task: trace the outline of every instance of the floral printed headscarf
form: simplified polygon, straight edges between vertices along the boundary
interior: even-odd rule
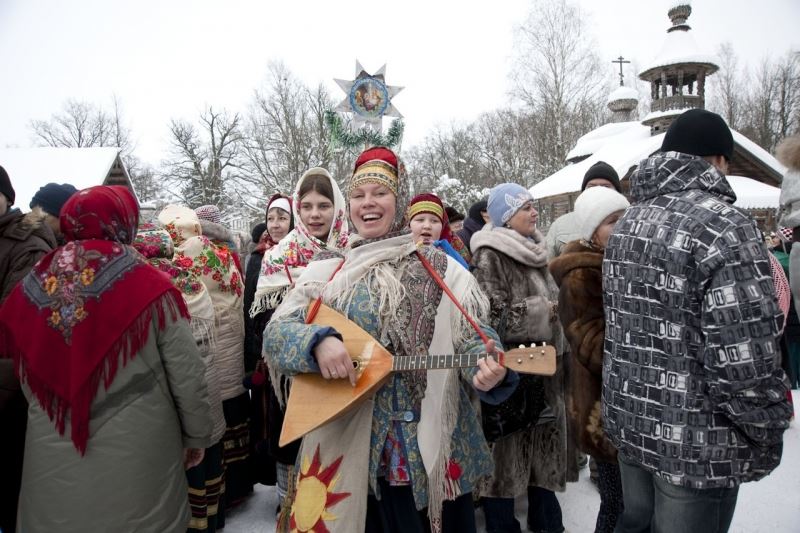
[[[60,220],[62,232],[66,241],[94,239],[113,241],[124,244],[131,244],[136,234],[139,212],[138,204],[134,196],[125,186],[99,186],[76,192],[62,209]]]
[[[187,207],[171,205],[166,207],[158,216],[159,221],[169,233],[175,245],[175,254],[172,261],[175,266],[188,270],[201,281],[208,290],[215,305],[230,307],[236,305],[236,299],[241,299],[243,292],[243,284],[241,276],[234,263],[231,252],[225,247],[216,246],[206,237],[201,234],[199,219],[194,211]]]
[[[211,337],[214,319],[214,310],[211,298],[201,279],[190,268],[185,268],[174,262],[174,246],[170,233],[152,223],[146,223],[139,226],[136,238],[133,243],[133,247],[143,255],[152,266],[169,276],[172,283],[181,293],[190,313],[193,330],[196,338]]]
[[[137,230],[138,206],[135,198],[127,188],[118,186],[99,186],[83,190],[73,195],[61,209],[61,226],[68,243],[45,256],[13,291],[0,310],[0,353],[13,356],[19,368],[21,379],[27,383],[42,408],[50,417],[59,433],[63,434],[69,416],[72,441],[81,455],[87,450],[91,404],[101,384],[107,389],[113,381],[118,367],[134,357],[147,341],[151,322],[164,329],[169,315],[174,321],[178,314],[188,318],[188,312],[182,298],[166,277],[154,269],[130,246]]]
[[[268,309],[275,309],[293,283],[319,250],[341,250],[347,246],[349,234],[345,200],[338,185],[326,169],[315,167],[305,172],[296,185],[291,201],[294,227],[281,241],[266,254],[262,262],[253,305],[250,311],[252,317]],[[333,193],[333,206],[334,216],[327,239],[323,241],[313,236],[301,219],[299,191],[304,181],[311,176],[323,176],[329,180]]]

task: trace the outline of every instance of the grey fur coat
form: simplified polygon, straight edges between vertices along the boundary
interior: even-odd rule
[[[471,242],[473,273],[491,302],[491,325],[498,333],[504,346],[515,346],[521,343],[546,342],[554,346],[558,355],[558,370],[554,376],[543,378],[548,409],[535,427],[503,438],[492,445],[495,467],[493,476],[487,482],[482,494],[493,497],[514,497],[525,493],[529,485],[556,491],[565,491],[566,480],[577,479],[577,470],[568,459],[567,432],[564,396],[565,380],[563,355],[566,348],[566,342],[557,314],[558,288],[547,268],[547,253],[541,233],[537,231],[532,239],[525,238],[514,230],[488,225],[474,234]]]

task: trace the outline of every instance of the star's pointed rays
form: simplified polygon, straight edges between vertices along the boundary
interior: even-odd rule
[[[370,74],[366,71],[360,61],[356,60],[356,72],[353,80],[334,79],[338,86],[346,93],[346,97],[333,109],[338,113],[353,113],[352,128],[357,129],[366,128],[380,133],[382,129],[382,120],[384,116],[395,117],[402,117],[402,115],[393,104],[391,99],[405,88],[401,86],[390,86],[385,83],[386,64],[382,65],[376,73]],[[372,78],[372,83],[377,84],[384,89],[386,102],[382,112],[376,116],[355,108],[351,96],[357,81]]]

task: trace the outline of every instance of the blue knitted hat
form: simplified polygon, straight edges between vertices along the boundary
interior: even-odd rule
[[[528,201],[534,199],[529,191],[520,185],[513,183],[502,183],[491,189],[487,208],[493,227],[501,227]]]

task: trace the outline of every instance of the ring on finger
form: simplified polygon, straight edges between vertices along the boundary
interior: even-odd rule
[[[331,377],[335,378],[339,377],[338,376],[337,372],[333,371],[331,372],[330,373]]]

